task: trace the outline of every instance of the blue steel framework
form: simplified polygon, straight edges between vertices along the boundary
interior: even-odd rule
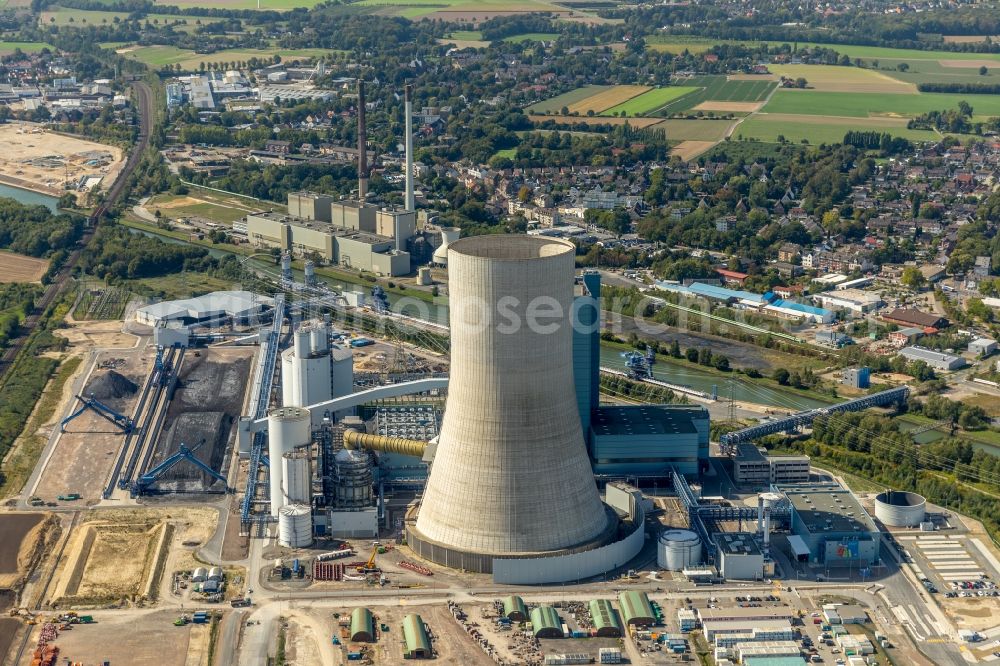
[[[830,414],[860,411],[872,407],[904,402],[908,399],[909,387],[902,386],[848,401],[828,407],[807,410],[785,417],[725,434],[719,439],[724,454],[733,455],[736,447],[739,443],[746,442],[768,435],[793,430],[812,423],[816,418]]]
[[[263,355],[261,381],[258,388],[258,393],[255,397],[254,419],[260,419],[266,417],[277,356],[281,329],[284,317],[285,295],[280,292],[275,295],[272,327],[263,343],[266,347]],[[241,508],[241,525],[244,530],[248,530],[253,519],[260,523],[269,522],[272,518],[269,511],[258,514],[252,518],[250,514],[252,506],[256,498],[259,473],[263,462],[266,439],[265,433],[262,429],[254,434],[251,447],[250,462],[247,485]]]

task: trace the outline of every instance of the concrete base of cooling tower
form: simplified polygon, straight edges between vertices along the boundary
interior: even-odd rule
[[[415,527],[418,508],[411,509],[406,518],[406,535],[408,547],[425,560],[451,568],[477,573],[494,573],[494,560],[528,560],[557,558],[595,550],[614,542],[619,535],[619,528],[622,524],[616,513],[610,506],[603,505],[607,516],[607,526],[598,537],[574,547],[554,551],[538,552],[518,552],[484,553],[465,551],[425,538]]]

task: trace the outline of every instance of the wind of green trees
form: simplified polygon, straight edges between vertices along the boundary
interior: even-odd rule
[[[233,255],[215,259],[205,248],[189,245],[171,244],[157,238],[135,233],[121,226],[107,224],[100,227],[81,257],[79,265],[81,269],[99,278],[114,281],[152,277],[188,271],[208,273],[220,277],[236,279],[240,276],[238,259]]]

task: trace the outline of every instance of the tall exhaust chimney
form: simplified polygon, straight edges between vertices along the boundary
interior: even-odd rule
[[[359,158],[358,165],[359,199],[363,201],[367,197],[368,187],[367,143],[366,128],[366,108],[365,87],[364,80],[359,78],[357,83],[358,89],[358,144]]]
[[[412,92],[413,88],[412,84],[406,84],[405,89],[405,206],[406,210],[415,211],[415,199],[413,175],[413,150],[412,107]]]

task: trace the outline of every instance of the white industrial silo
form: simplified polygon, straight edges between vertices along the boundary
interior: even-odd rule
[[[459,228],[453,227],[441,228],[442,244],[435,250],[432,260],[434,264],[441,266],[448,266],[448,246],[455,241],[459,240],[461,232]]]
[[[271,411],[268,416],[268,428],[270,472],[270,483],[269,492],[272,516],[276,516],[285,503],[284,498],[283,468],[282,463],[283,456],[299,447],[311,444],[311,419],[309,410],[296,407],[282,407]]]
[[[304,281],[306,285],[312,286],[316,284],[315,265],[313,261],[307,260],[304,264]]]
[[[331,399],[331,358],[329,350],[329,330],[326,322],[308,322],[300,325],[293,335],[293,346],[281,353],[281,362],[282,405],[287,406],[307,407]],[[322,414],[316,414],[317,418],[321,418]]]
[[[433,281],[430,268],[425,266],[418,269],[417,283],[422,286],[427,286],[432,285]]]
[[[310,456],[307,448],[304,447],[284,454],[281,460],[284,491],[284,504],[311,504],[312,489],[311,482]]]
[[[490,572],[493,558],[593,547],[605,542],[615,523],[599,497],[584,442],[573,380],[571,311],[576,247],[568,241],[534,236],[477,236],[449,243],[451,360],[447,402],[435,456],[416,521],[407,531],[408,542],[421,556],[450,566]],[[521,324],[511,325],[513,315]]]
[[[282,507],[278,514],[278,542],[281,546],[293,548],[302,548],[310,546],[313,540],[312,531],[312,521],[311,510],[309,506],[296,504]]]
[[[671,571],[677,571],[698,566],[702,559],[702,547],[701,540],[695,532],[683,529],[665,530],[659,537],[657,549],[657,562],[659,567]]]
[[[286,252],[281,256],[281,275],[282,279],[290,281],[293,277],[292,270],[292,259],[290,254]]]
[[[924,520],[926,513],[926,501],[924,497],[918,494],[910,492],[887,490],[877,495],[874,502],[874,509],[875,517],[885,525],[895,527],[916,527]]]

